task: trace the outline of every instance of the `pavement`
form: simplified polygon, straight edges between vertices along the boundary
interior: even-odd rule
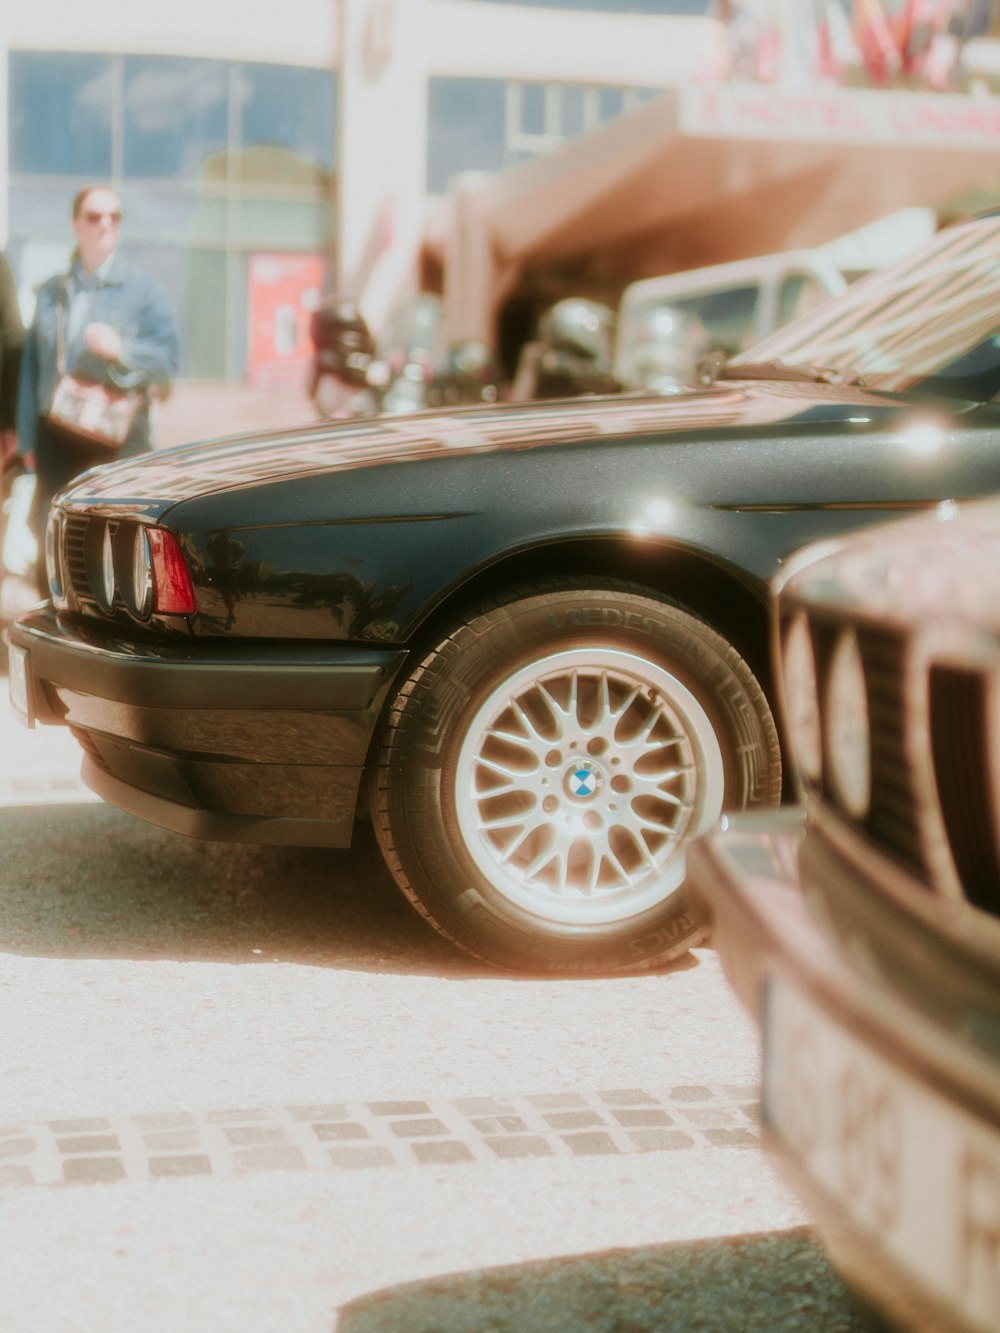
[[[710,948],[664,976],[570,982],[479,975],[392,896],[372,848],[320,858],[315,853],[191,844],[107,808],[79,780],[79,749],[66,729],[17,726],[0,676],[0,1248],[0,1327],[13,1333],[301,1333],[766,1333],[873,1333],[882,1326],[861,1311],[833,1273],[801,1207],[775,1179],[760,1149],[756,1035],[731,996]],[[155,446],[316,423],[305,387],[181,382],[157,414]]]
[[[371,844],[341,853],[199,844],[148,826],[98,802],[80,782],[78,745],[64,728],[18,727],[0,684],[0,1251],[0,1328],[17,1333],[405,1333],[780,1333],[857,1333],[874,1328],[831,1272],[799,1203],[777,1182],[760,1148],[757,1036],[730,994],[713,950],[697,949],[687,966],[638,978],[550,979],[500,975],[454,953],[393,891]]]
[[[240,383],[177,381],[166,403],[158,405],[154,429],[154,445],[159,448],[227,435],[313,424],[318,420],[305,383],[263,387]]]

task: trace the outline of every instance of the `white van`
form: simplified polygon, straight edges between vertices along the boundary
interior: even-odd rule
[[[618,312],[614,373],[624,388],[664,391],[694,382],[694,369],[700,355],[717,348],[732,356],[819,302],[843,290],[848,282],[839,268],[822,251],[802,249],[640,280],[625,288]]]

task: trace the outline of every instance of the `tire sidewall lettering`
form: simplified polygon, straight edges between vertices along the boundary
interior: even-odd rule
[[[623,611],[607,606],[576,606],[558,612],[546,611],[542,617],[543,622],[550,630],[561,633],[570,633],[584,629],[620,629],[652,640],[657,643],[680,651],[687,658],[701,665],[707,662],[709,654],[692,641],[691,636],[671,622],[633,611]]]

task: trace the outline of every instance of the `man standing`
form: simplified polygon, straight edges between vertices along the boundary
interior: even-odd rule
[[[161,286],[125,258],[118,249],[122,215],[120,197],[109,186],[91,185],[78,192],[72,203],[72,225],[77,241],[68,272],[47,280],[39,290],[35,315],[23,349],[17,415],[18,449],[38,475],[32,521],[40,552],[44,549],[44,530],[49,504],[55,492],[81,472],[98,463],[150,450],[150,400],[165,391],[179,364],[179,336],[174,312]],[[50,416],[57,384],[65,373],[99,393],[135,393],[135,411],[121,446],[101,444]]]

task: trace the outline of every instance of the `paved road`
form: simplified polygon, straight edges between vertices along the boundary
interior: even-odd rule
[[[198,844],[150,828],[97,802],[79,786],[75,745],[60,729],[20,730],[0,695],[0,1186],[0,1326],[11,1333],[177,1331],[405,1333],[409,1330],[859,1329],[865,1326],[810,1238],[804,1212],[776,1183],[758,1148],[756,1037],[729,995],[712,950],[698,950],[684,966],[647,978],[558,980],[500,975],[465,960],[436,938],[394,891],[369,841],[350,854]]]

